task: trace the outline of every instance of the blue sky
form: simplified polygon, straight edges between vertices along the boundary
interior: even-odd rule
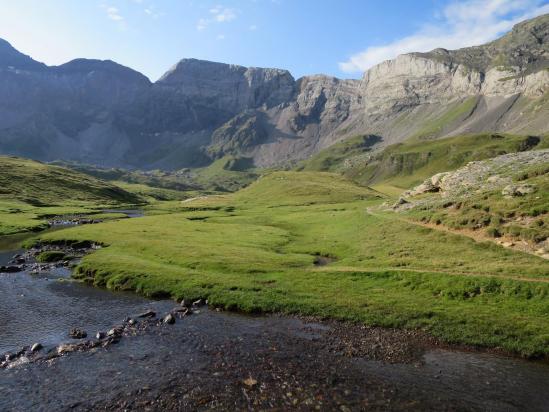
[[[190,57],[251,66],[286,68],[297,78],[305,74],[323,73],[357,79],[366,68],[405,52],[430,50],[436,47],[456,48],[483,43],[495,38],[511,28],[517,21],[549,12],[549,0],[400,0],[217,0],[2,0],[0,4],[0,36],[24,53],[50,65],[63,63],[77,57],[110,59],[140,71],[154,81],[181,58]]]

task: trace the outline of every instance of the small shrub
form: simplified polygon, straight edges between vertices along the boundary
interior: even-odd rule
[[[50,262],[56,262],[64,259],[65,257],[65,253],[60,251],[46,251],[39,254],[36,259],[39,262],[47,263]]]
[[[501,237],[502,235],[499,228],[497,227],[489,227],[486,231],[487,235],[491,237],[496,238]]]
[[[543,207],[536,207],[532,209],[531,209],[528,214],[533,217],[536,217],[543,214],[547,213],[547,209]]]
[[[493,225],[498,226],[502,224],[503,222],[503,220],[501,216],[497,215],[490,217],[490,223]]]

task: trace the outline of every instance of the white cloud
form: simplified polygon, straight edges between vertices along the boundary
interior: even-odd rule
[[[115,7],[111,7],[113,6],[109,7],[106,7],[107,17],[112,20],[115,21],[123,21],[124,19],[120,14],[118,9]]]
[[[154,5],[150,5],[150,6],[144,9],[144,13],[151,17],[151,18],[156,19],[164,15],[165,14],[161,12],[156,9]]]
[[[198,20],[196,27],[199,31],[206,29],[211,23],[224,23],[232,21],[237,18],[237,14],[236,10],[218,5],[209,9],[210,16],[207,18],[202,18]]]
[[[257,30],[258,26],[257,28],[257,25],[250,25],[249,28],[250,31],[254,31]]]
[[[228,22],[233,20],[237,17],[236,13],[233,9],[216,7],[216,8],[210,10],[210,13],[214,15],[214,20],[218,22]]]
[[[218,40],[224,40],[226,38],[224,34],[220,34],[215,38]]]
[[[412,52],[425,52],[440,47],[448,49],[453,49],[482,44],[492,40],[509,30],[519,21],[549,12],[549,4],[541,5],[540,0],[468,0],[452,2],[439,13],[439,23],[435,25],[425,25],[413,34],[383,45],[371,46],[361,52],[354,54],[345,62],[339,63],[340,70],[349,73],[362,72],[383,61],[391,59],[401,54]]]
[[[209,21],[206,19],[200,18],[196,25],[197,30],[201,31],[202,30],[206,29],[208,24],[209,24]]]

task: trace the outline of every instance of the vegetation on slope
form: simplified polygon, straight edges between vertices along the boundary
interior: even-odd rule
[[[19,232],[44,229],[47,225],[43,218],[56,215],[94,212],[96,208],[117,206],[125,204],[141,203],[143,199],[114,185],[78,172],[25,159],[10,157],[0,157],[0,235]]]
[[[392,186],[403,190],[415,186],[427,178],[439,172],[454,170],[471,161],[481,160],[497,156],[502,154],[542,148],[549,145],[549,136],[521,136],[497,133],[483,133],[481,134],[464,135],[435,140],[411,139],[402,143],[389,146],[376,154],[365,153],[351,141],[347,144],[354,149],[348,151],[349,155],[341,156],[341,146],[332,146],[309,160],[305,163],[304,169],[339,171],[349,178],[360,184],[369,185],[381,183],[386,186]],[[327,168],[318,166],[323,158],[336,159]]]
[[[65,204],[86,202],[95,203],[138,203],[140,199],[116,186],[94,178],[82,173],[75,172],[61,167],[49,165],[34,161],[12,157],[0,157],[0,195],[9,196],[27,204],[39,206],[51,206],[61,203]]]
[[[500,347],[525,354],[549,354],[549,324],[545,321],[549,308],[549,262],[534,256],[504,249],[488,242],[479,243],[467,238],[422,227],[392,218],[392,214],[372,215],[366,209],[380,203],[377,192],[357,186],[340,176],[328,173],[278,172],[264,177],[238,193],[175,203],[158,215],[86,226],[45,234],[40,239],[45,242],[64,242],[68,240],[86,240],[100,242],[106,246],[85,257],[77,269],[77,277],[111,289],[133,290],[149,296],[180,298],[208,298],[211,304],[246,311],[278,311],[349,319],[373,325],[424,329],[447,341]]]
[[[333,145],[319,152],[303,163],[296,169],[310,171],[325,171],[336,172],[342,169],[346,160],[356,156],[360,156],[371,151],[371,147],[375,144],[381,141],[381,137],[374,135],[361,135],[355,136]]]
[[[210,192],[214,191],[225,192],[232,192],[248,185],[258,177],[258,172],[254,169],[252,159],[235,156],[226,156],[213,162],[207,167],[169,171],[158,170],[144,171],[128,170],[116,168],[106,169],[93,166],[69,163],[59,163],[67,167],[107,181],[128,183],[129,184],[144,185],[148,187],[183,192]],[[159,200],[166,200],[170,197],[174,197],[175,193],[150,190],[144,187],[133,186],[135,190],[148,192],[144,195],[155,197]]]
[[[449,109],[439,116],[434,118],[428,118],[424,121],[419,130],[417,130],[411,138],[426,139],[432,138],[443,135],[444,130],[451,129],[452,126],[457,126],[473,112],[480,98],[478,97],[470,97],[464,100],[451,105]],[[413,120],[417,122],[417,118]]]
[[[516,246],[531,251],[549,257],[549,209],[549,152],[545,150],[494,158],[456,171],[443,178],[443,185],[448,188],[441,193],[427,193],[409,200],[418,204],[407,214],[425,223],[432,223],[459,230],[466,229],[482,235],[492,237],[509,246]]]

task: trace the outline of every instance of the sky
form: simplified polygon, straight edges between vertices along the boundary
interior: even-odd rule
[[[182,58],[195,58],[249,66],[286,68],[297,78],[304,75],[322,73],[344,78],[359,78],[369,67],[403,53],[415,51],[428,51],[438,47],[451,49],[481,44],[499,37],[519,21],[549,12],[549,0],[263,0],[0,0],[0,36],[20,51],[49,65],[58,65],[79,57],[113,60],[141,72],[154,81]]]

